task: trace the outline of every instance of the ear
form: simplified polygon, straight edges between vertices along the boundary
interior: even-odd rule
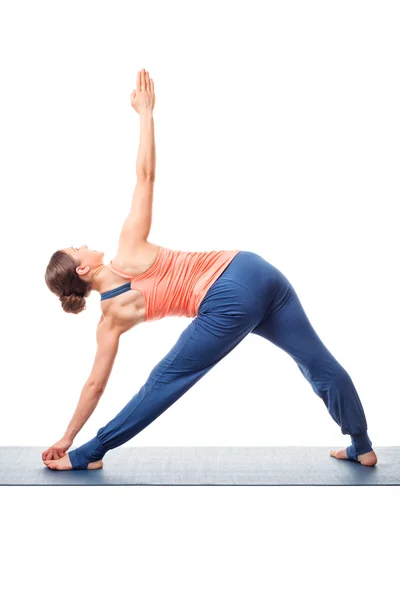
[[[90,267],[88,266],[84,267],[77,267],[76,271],[80,277],[85,275],[90,272]]]

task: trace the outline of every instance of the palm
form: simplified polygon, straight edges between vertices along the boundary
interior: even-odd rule
[[[155,105],[155,101],[154,84],[153,80],[149,78],[149,73],[143,69],[137,75],[136,89],[132,91],[131,98],[131,105],[139,115],[144,110],[153,110]]]

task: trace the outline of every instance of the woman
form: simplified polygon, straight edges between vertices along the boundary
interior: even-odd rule
[[[292,285],[278,269],[258,255],[249,251],[184,252],[165,248],[147,241],[151,226],[155,160],[153,109],[155,104],[154,82],[143,68],[137,75],[137,85],[131,96],[131,104],[140,116],[140,141],[137,160],[137,180],[130,212],[122,228],[117,257],[106,266],[103,262],[103,253],[91,250],[86,246],[65,248],[54,253],[46,270],[46,283],[50,290],[59,296],[64,310],[75,314],[84,310],[87,297],[91,290],[100,292],[102,314],[97,329],[97,351],[92,370],[83,388],[79,402],[64,436],[41,455],[48,468],[59,470],[102,468],[105,453],[131,439],[167,409],[250,333],[260,335],[282,349],[292,357],[316,394],[324,401],[330,415],[341,428],[342,433],[351,435],[352,446],[329,453],[335,458],[353,460],[367,466],[375,466],[377,459],[367,432],[367,424],[363,408],[350,376],[323,344],[310,323]],[[160,319],[165,316],[186,316],[194,319],[182,333],[171,350],[152,370],[146,382],[121,411],[88,442],[67,453],[75,437],[94,410],[106,386],[118,348],[120,335],[143,321]]]

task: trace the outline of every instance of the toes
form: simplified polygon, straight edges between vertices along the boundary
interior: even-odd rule
[[[347,454],[345,449],[340,449],[338,450],[331,450],[330,452],[330,456],[334,457],[337,459],[348,459]]]

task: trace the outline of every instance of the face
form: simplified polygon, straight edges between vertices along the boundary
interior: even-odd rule
[[[93,250],[88,249],[87,244],[79,247],[71,247],[63,249],[64,251],[77,261],[79,262],[78,273],[80,276],[88,274],[90,270],[93,270],[103,264],[104,252],[100,252]]]

